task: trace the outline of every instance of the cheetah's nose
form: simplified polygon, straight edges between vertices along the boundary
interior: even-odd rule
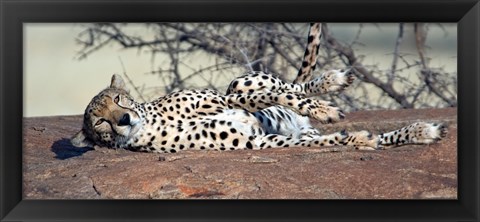
[[[123,115],[118,124],[120,126],[130,125],[130,117],[128,113],[127,113]]]

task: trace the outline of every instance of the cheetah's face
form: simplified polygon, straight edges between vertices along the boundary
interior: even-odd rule
[[[98,145],[109,145],[124,144],[138,132],[142,126],[142,119],[140,113],[138,113],[138,104],[135,103],[129,94],[121,77],[117,75],[113,75],[111,86],[102,91],[91,100],[85,111],[83,127],[81,131],[76,134],[71,140],[72,144],[79,147]]]

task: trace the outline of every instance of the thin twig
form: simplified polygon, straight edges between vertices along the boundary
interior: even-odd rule
[[[123,71],[123,74],[125,78],[126,78],[129,83],[134,89],[138,95],[140,99],[144,102],[146,102],[145,98],[144,98],[142,93],[138,90],[138,88],[133,82],[129,76],[127,75],[125,67],[122,60],[120,56],[118,58],[122,67]]]
[[[393,80],[395,79],[395,74],[397,67],[398,60],[399,54],[399,47],[403,39],[404,27],[404,23],[400,23],[399,25],[399,29],[398,34],[395,45],[393,54],[393,58],[391,67],[388,77],[387,85],[388,84],[390,85],[393,84]]]

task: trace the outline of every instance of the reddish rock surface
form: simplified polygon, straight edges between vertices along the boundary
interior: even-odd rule
[[[172,154],[137,153],[125,150],[76,148],[70,144],[68,138],[81,128],[81,116],[68,116],[33,118],[24,118],[24,159],[23,163],[24,195],[25,199],[95,199],[99,198],[116,199],[156,199],[183,198],[196,199],[200,198],[223,199],[251,198],[256,199],[406,199],[440,198],[457,199],[457,112],[455,108],[439,109],[384,111],[366,111],[347,114],[347,119],[339,123],[321,127],[323,132],[330,132],[342,129],[355,130],[366,129],[376,133],[397,128],[416,121],[446,122],[448,126],[448,136],[439,143],[430,145],[410,145],[388,150],[370,151],[357,151],[342,146],[331,149],[319,148],[292,148],[270,149],[259,151],[236,151],[228,152],[188,151]]]

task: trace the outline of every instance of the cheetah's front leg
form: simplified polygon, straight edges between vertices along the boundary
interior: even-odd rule
[[[343,112],[337,107],[331,106],[329,102],[318,100],[310,99],[298,94],[286,93],[279,93],[270,92],[266,93],[242,94],[231,94],[224,97],[228,105],[234,108],[242,108],[251,112],[255,112],[275,105],[280,105],[289,108],[297,113],[301,115],[308,116],[318,120],[323,123],[329,123],[336,122],[344,118]]]

